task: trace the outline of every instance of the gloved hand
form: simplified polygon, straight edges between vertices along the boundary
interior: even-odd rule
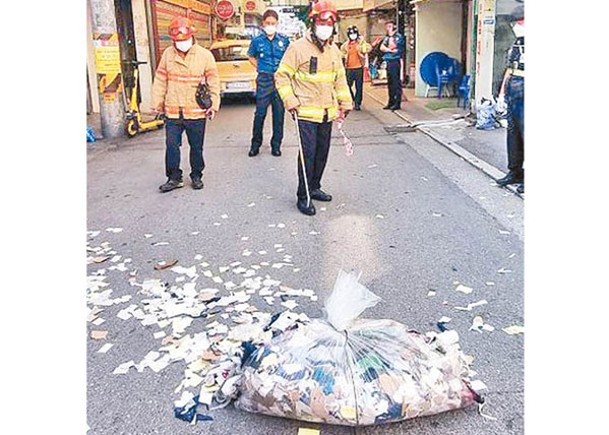
[[[216,112],[214,109],[211,108],[206,111],[206,118],[210,121],[211,121],[215,118]]]

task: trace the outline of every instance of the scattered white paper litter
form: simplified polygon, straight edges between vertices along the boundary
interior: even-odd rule
[[[428,297],[432,297],[436,295],[436,291],[434,290],[429,290],[427,294]]]
[[[442,316],[438,322],[441,323],[447,323],[451,321],[452,319],[450,317],[444,316],[443,317]]]
[[[248,203],[247,207],[254,207],[255,205],[255,203],[253,202],[249,204]]]
[[[279,223],[278,225],[277,223],[277,228],[285,228],[285,224],[281,223]]]
[[[487,300],[483,300],[485,299],[472,303],[468,304],[468,306],[466,307],[459,307],[461,306],[455,307],[456,310],[465,311],[470,311],[474,308],[478,306],[480,306],[488,304]]]
[[[507,235],[512,234],[508,231],[502,230],[499,230],[499,233],[503,235]]]
[[[135,362],[133,360],[129,361],[119,365],[113,372],[113,374],[126,374],[129,370],[130,368],[135,366]]]
[[[502,268],[498,270],[498,273],[503,274],[505,274],[513,272],[513,271],[509,269]]]
[[[455,287],[455,291],[461,292],[465,294],[469,294],[472,293],[473,290],[474,289],[461,284],[458,284],[456,288]]]
[[[222,214],[221,217],[223,219],[228,219],[228,215],[226,214]]]
[[[381,219],[384,219],[384,216],[380,214],[378,214],[374,217]]]
[[[114,345],[111,343],[105,343],[98,351],[98,353],[105,353]]]
[[[119,233],[123,231],[123,228],[106,228],[106,231],[109,232],[115,233]]]
[[[519,325],[514,325],[502,328],[502,330],[506,333],[510,335],[514,335],[523,334],[524,332],[524,327]]]

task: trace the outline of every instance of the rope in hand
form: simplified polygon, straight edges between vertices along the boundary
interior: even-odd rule
[[[345,148],[345,152],[347,156],[349,156],[353,155],[354,151],[352,142],[347,136],[343,130],[343,124],[345,120],[344,116],[343,118],[339,118],[336,120],[337,122],[338,129],[341,134],[343,138],[343,143]]]

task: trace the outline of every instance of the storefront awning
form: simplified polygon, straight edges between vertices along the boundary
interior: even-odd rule
[[[365,12],[370,11],[376,9],[390,9],[395,7],[396,0],[363,0],[363,11]]]

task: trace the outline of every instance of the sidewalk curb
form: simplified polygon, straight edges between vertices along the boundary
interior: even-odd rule
[[[480,159],[454,142],[447,139],[427,127],[422,127],[414,126],[413,128],[423,133],[461,158],[473,166],[487,175],[495,181],[505,176],[505,173],[488,163]],[[398,111],[391,111],[397,116],[411,125],[415,123],[406,116]],[[522,199],[522,195],[518,193],[515,186],[510,185],[505,188]],[[366,95],[382,105],[383,102],[371,93],[366,91]]]

